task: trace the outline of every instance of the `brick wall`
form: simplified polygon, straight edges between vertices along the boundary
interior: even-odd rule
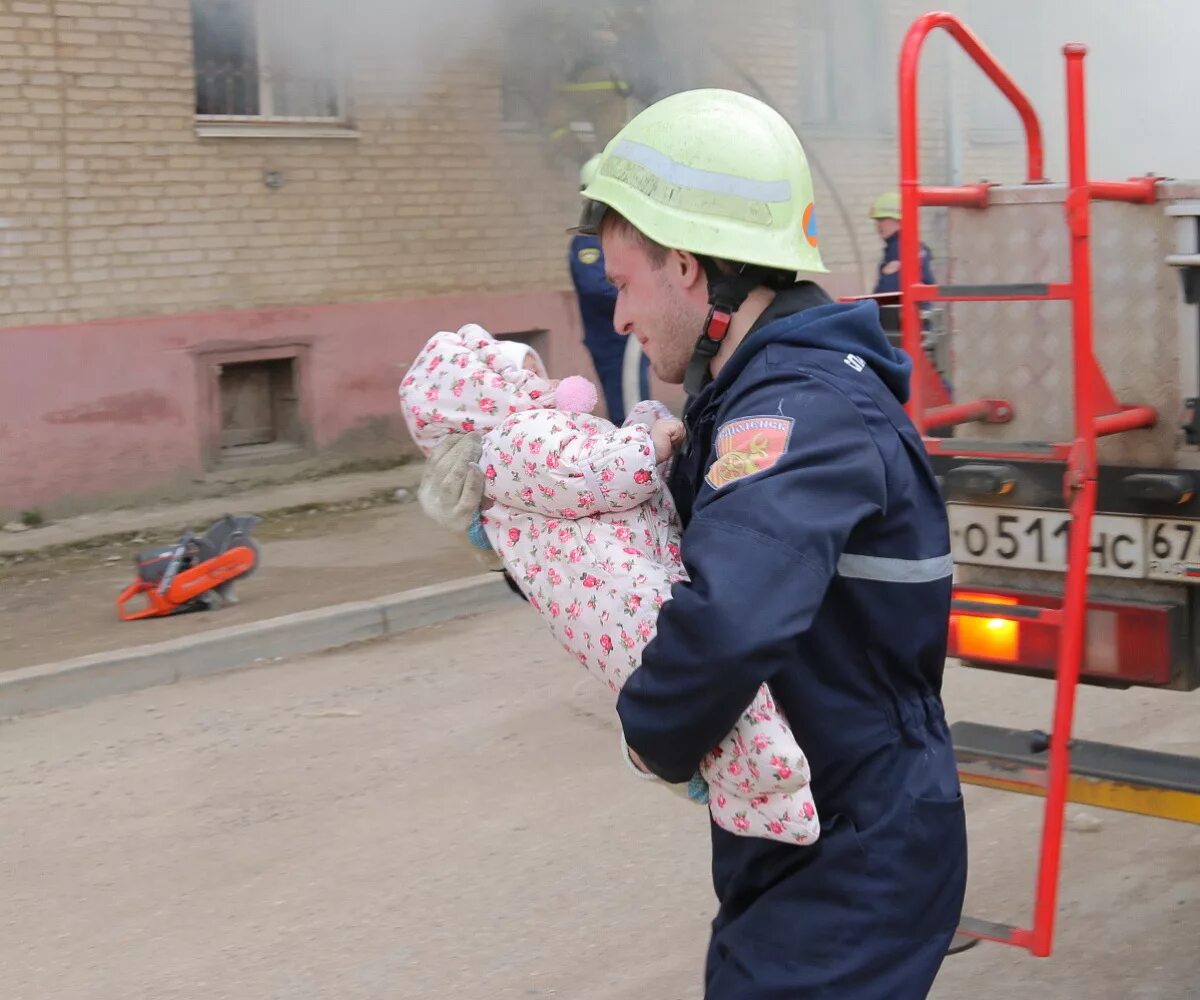
[[[217,136],[197,129],[190,0],[0,0],[0,511],[83,503],[103,494],[154,489],[172,477],[196,475],[220,459],[209,446],[214,433],[202,388],[213,382],[213,353],[296,347],[314,373],[301,391],[305,441],[318,451],[337,451],[351,441],[387,454],[403,443],[393,390],[399,373],[432,330],[476,320],[499,332],[545,330],[546,359],[556,374],[586,370],[565,258],[566,228],[578,218],[576,166],[552,150],[540,131],[504,121],[504,45],[484,17],[509,16],[517,0],[463,0],[480,23],[440,15],[455,33],[456,58],[435,43],[395,53],[403,18],[346,55],[351,129],[323,128],[321,136],[255,132]],[[869,291],[880,248],[866,209],[877,194],[896,186],[895,70],[900,37],[921,8],[916,0],[783,0],[734,5],[718,0],[657,0],[675,87],[720,85],[753,91],[747,73],[798,129],[814,164],[823,256],[833,272],[823,283],[836,295]],[[852,2],[869,43],[847,38],[830,55],[877,93],[884,111],[869,127],[806,123],[801,41],[817,16],[842,18]],[[935,48],[923,81],[927,95],[923,156],[927,180],[945,181],[942,68]],[[1010,149],[978,145],[964,153],[964,177],[999,176]],[[925,238],[944,258],[945,234],[936,213],[927,213]]]
[[[0,324],[10,326],[150,314],[437,295],[568,288],[562,231],[576,213],[574,170],[552,159],[536,132],[502,124],[499,55],[482,51],[444,67],[439,78],[413,82],[385,58],[351,57],[355,138],[198,138],[194,122],[191,24],[188,0],[0,1]],[[853,290],[870,279],[879,244],[864,214],[875,193],[896,186],[895,125],[865,133],[800,125],[804,140],[824,171],[816,179],[824,251],[839,290]],[[710,31],[793,121],[798,121],[797,41],[811,12],[812,0],[771,4],[770,31],[731,5],[705,0]],[[899,36],[920,5],[909,0],[887,0],[881,61],[861,67],[865,84],[893,91]],[[706,60],[693,82],[746,86],[728,67]],[[942,132],[926,129],[926,162],[938,170]],[[283,186],[272,191],[263,182],[268,171],[278,173]],[[838,209],[839,200],[852,223],[853,239]]]
[[[447,69],[444,85],[428,88],[405,81],[382,61],[358,65],[354,85],[356,138],[199,138],[195,131],[190,11],[187,0],[130,0],[126,3],[4,0],[0,4],[0,275],[0,323],[12,325],[209,309],[402,297],[460,291],[563,288],[564,227],[577,213],[573,174],[550,162],[533,133],[501,127],[499,73],[487,59],[465,58]],[[263,184],[267,171],[279,172],[284,186],[272,191]]]

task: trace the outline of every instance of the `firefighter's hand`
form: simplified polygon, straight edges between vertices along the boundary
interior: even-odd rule
[[[461,435],[451,435],[441,442],[429,456],[418,491],[418,497],[421,507],[428,516],[444,528],[461,533],[466,532],[483,501],[485,483],[483,474],[478,465],[482,450],[481,436],[477,433]]]

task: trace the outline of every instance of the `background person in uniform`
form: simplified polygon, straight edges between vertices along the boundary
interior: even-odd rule
[[[879,265],[877,281],[872,294],[900,293],[900,268],[901,198],[899,192],[886,192],[875,199],[869,214],[875,222],[877,231],[884,244],[884,251]],[[901,312],[898,304],[880,304],[880,321],[893,346],[900,346]],[[925,285],[937,284],[932,271],[932,252],[923,242],[920,246],[920,279]],[[927,338],[931,329],[928,306],[922,308],[922,328]],[[947,394],[952,396],[952,387],[945,371],[939,371],[938,376]],[[939,428],[931,432],[935,436],[952,435],[952,428]],[[926,350],[931,362],[937,363],[935,353],[927,339]]]
[[[884,248],[873,293],[878,294],[900,292],[900,235],[902,223],[900,193],[888,192],[880,195],[873,203],[869,215],[875,221],[877,233],[884,242]],[[926,284],[936,284],[931,268],[932,254],[928,247],[922,242],[920,249],[921,281]]]
[[[617,292],[606,277],[604,259],[599,239],[594,235],[579,233],[571,239],[569,261],[584,333],[584,343],[592,358],[601,386],[609,419],[619,426],[623,423],[628,409],[639,400],[623,400],[623,369],[627,340],[613,329],[613,314]],[[649,360],[643,356],[640,360],[640,400],[649,397]],[[586,187],[594,174],[600,158],[596,155],[584,165],[580,173],[581,188]]]

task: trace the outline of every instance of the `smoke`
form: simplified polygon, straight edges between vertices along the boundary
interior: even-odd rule
[[[577,64],[600,60],[613,66],[636,92],[651,99],[663,90],[676,89],[664,78],[673,72],[661,41],[679,32],[662,31],[664,15],[686,12],[677,0],[650,3],[625,0],[582,4],[561,0],[450,0],[440,3],[423,0],[191,0],[193,22],[205,45],[221,59],[252,54],[270,61],[272,70],[296,76],[305,65],[330,62],[333,58],[388,67],[393,76],[418,83],[431,80],[445,68],[472,57],[502,57],[525,67],[533,77],[568,73]]]
[[[201,113],[236,114],[329,115],[322,98],[338,78],[367,76],[372,84],[403,87],[410,96],[441,81],[434,78],[475,54],[498,47],[505,17],[510,24],[516,5],[498,0],[456,0],[452,3],[427,3],[411,0],[192,0],[191,8],[198,79],[203,85]],[[270,108],[257,106],[258,95],[242,92],[260,78],[270,80]]]
[[[1135,4],[1120,0],[950,0],[945,8],[961,15],[1029,94],[1042,120],[1046,135],[1048,173],[1056,180],[1065,177],[1065,74],[1062,45],[1080,41],[1090,48],[1086,63],[1091,176],[1104,179],[1119,179],[1151,172],[1174,177],[1200,177],[1200,140],[1185,108],[1196,83],[1196,40],[1200,35],[1200,5],[1193,0],[1150,0]],[[1020,134],[1016,116],[971,65],[956,66],[956,79],[968,82],[971,99],[963,123],[969,135],[1010,139]]]
[[[336,117],[346,109],[339,103],[339,79],[354,78],[353,92],[376,109],[406,107],[451,88],[494,87],[501,78],[505,120],[542,127],[549,134],[574,120],[588,120],[601,104],[611,119],[617,104],[597,90],[593,100],[580,90],[564,98],[563,83],[600,86],[605,80],[615,83],[642,105],[687,86],[688,44],[688,5],[680,0],[611,0],[587,4],[560,0],[297,0],[192,0],[197,72],[197,113],[212,115],[269,115],[293,117]],[[621,120],[605,119],[601,131],[613,132]]]
[[[308,0],[312,4],[327,9],[340,22],[348,57],[386,65],[399,77],[418,83],[432,78],[444,67],[489,50],[495,52],[506,33],[505,28],[523,15],[527,5],[499,0],[452,0],[442,3],[419,0]]]
[[[348,45],[358,58],[385,65],[414,85],[434,80],[448,68],[478,59],[502,65],[509,80],[517,80],[535,111],[544,114],[546,97],[558,82],[576,77],[590,66],[599,66],[623,83],[642,104],[684,87],[678,51],[665,42],[680,35],[663,27],[680,8],[679,0],[611,0],[584,4],[570,0],[450,0],[439,4],[420,0],[350,0],[345,10],[351,12]],[[311,0],[337,13],[347,0]]]
[[[589,61],[603,64],[645,103],[667,93],[708,82],[696,75],[705,46],[695,32],[711,4],[678,0],[612,0],[590,3],[548,0],[257,0],[260,51],[272,59],[281,113],[321,109],[322,91],[312,86],[313,67],[352,66],[380,87],[410,98],[444,85],[446,76],[479,60],[504,67],[507,87],[532,118],[546,118],[555,84]],[[1194,83],[1195,39],[1200,36],[1200,5],[1193,0],[1054,0],[947,0],[946,8],[963,16],[1032,96],[1046,126],[1048,161],[1054,177],[1064,175],[1065,123],[1061,45],[1069,41],[1087,42],[1092,166],[1094,175],[1120,177],[1151,171],[1177,176],[1200,176],[1200,146],[1179,109]],[[969,140],[1010,142],[1020,134],[1015,114],[959,53],[954,55],[957,81],[970,95],[961,123]],[[245,38],[248,0],[193,0],[194,11],[219,59],[253,50],[256,42]],[[886,51],[883,74],[864,74],[859,89],[889,90],[898,51]],[[822,25],[822,0],[798,0],[799,24]],[[797,80],[802,45],[796,42]]]
[[[796,0],[733,10],[715,0],[344,0],[256,0],[262,37],[246,42],[245,19],[209,17],[207,32],[241,37],[225,47],[237,55],[258,52],[271,60],[268,88],[256,66],[238,83],[216,58],[197,78],[198,96],[213,103],[209,113],[327,116],[346,110],[338,95],[349,94],[354,116],[384,135],[393,121],[424,113],[448,138],[425,151],[431,160],[446,156],[449,142],[487,133],[490,114],[543,140],[548,157],[575,168],[612,136],[628,112],[671,92],[704,85],[730,85],[767,98],[797,125],[829,201],[827,244],[834,267],[859,272],[859,285],[868,284],[862,204],[894,182],[896,119],[895,71],[903,28],[889,0]],[[1190,93],[1194,39],[1200,32],[1200,4],[1193,0],[1054,0],[945,0],[982,38],[1031,96],[1045,126],[1048,176],[1064,178],[1066,140],[1062,45],[1072,40],[1088,43],[1089,122],[1092,177],[1120,178],[1152,171],[1171,176],[1200,176],[1200,141],[1193,137],[1178,95]],[[1021,137],[1018,118],[999,94],[947,39],[935,36],[929,47],[953,58],[954,101],[925,86],[923,111],[936,120],[956,108],[943,176],[929,156],[925,167],[928,180],[1020,180],[1013,154]],[[564,83],[602,84],[606,80],[628,85],[635,100],[625,104],[602,95],[564,97]],[[192,0],[195,10],[249,9],[251,0]],[[330,81],[340,72],[353,86],[340,89]]]

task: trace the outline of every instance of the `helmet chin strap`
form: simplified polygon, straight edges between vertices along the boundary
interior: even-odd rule
[[[693,397],[699,394],[711,379],[710,364],[718,352],[728,332],[734,313],[739,309],[753,289],[762,283],[763,276],[760,268],[742,263],[734,273],[723,271],[711,257],[696,256],[707,276],[709,309],[702,332],[697,341],[685,375],[684,387],[687,394]]]

